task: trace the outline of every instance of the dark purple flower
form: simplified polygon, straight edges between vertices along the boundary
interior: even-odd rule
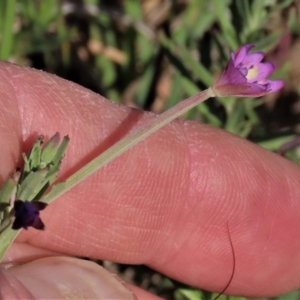
[[[42,202],[36,201],[28,202],[30,201],[15,200],[14,203],[14,215],[15,219],[12,226],[12,229],[19,230],[17,229],[23,228],[27,230],[27,228],[31,226],[37,229],[42,230],[45,228],[44,224],[40,218],[40,213],[39,211],[44,209],[47,205],[47,204]]]
[[[264,52],[258,51],[260,52],[249,53],[250,49],[255,46],[251,44],[247,44],[238,49],[235,53],[231,53],[231,57],[225,70],[213,86],[213,90],[217,96],[225,97],[223,96],[258,97],[277,91],[282,88],[284,84],[280,79],[275,81],[266,79],[270,74],[274,72],[275,68],[272,63],[265,63],[261,62],[264,56]]]

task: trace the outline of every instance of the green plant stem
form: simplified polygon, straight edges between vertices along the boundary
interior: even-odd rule
[[[207,99],[214,96],[214,94],[211,88],[210,88],[179,103],[173,107],[152,119],[152,120],[130,133],[124,138],[112,146],[107,150],[94,159],[68,178],[61,189],[53,189],[46,198],[48,203],[52,201],[79,183],[99,169],[101,168],[147,137],[178,117]]]

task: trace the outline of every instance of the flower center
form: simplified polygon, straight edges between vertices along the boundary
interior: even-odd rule
[[[248,80],[252,80],[256,78],[258,74],[258,67],[256,66],[252,66],[252,67],[248,69],[248,73],[247,73],[246,77]]]

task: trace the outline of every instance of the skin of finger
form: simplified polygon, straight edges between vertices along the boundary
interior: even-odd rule
[[[220,130],[192,122],[175,121],[116,159],[49,206],[41,215],[47,227],[45,233],[29,229],[17,239],[36,246],[72,255],[79,255],[130,263],[145,263],[177,279],[196,286],[220,292],[229,280],[233,264],[233,256],[229,241],[229,234],[233,242],[236,267],[233,280],[228,289],[228,293],[252,296],[270,296],[286,292],[299,286],[300,264],[300,245],[299,168],[291,163],[252,144]],[[71,143],[63,163],[62,178],[67,176],[121,138],[131,130],[155,116],[114,104],[76,85],[47,74],[2,63],[0,70],[1,101],[12,109],[18,107],[18,115],[14,111],[8,138],[10,147],[3,152],[17,158],[22,149],[28,149],[36,134],[44,134],[47,138],[57,131],[70,136]],[[1,168],[3,179],[11,173],[17,160],[11,160],[9,171]]]
[[[93,262],[69,257],[50,257],[36,260],[32,262],[18,266],[9,269],[10,273],[18,279],[31,293],[37,299],[120,299],[137,300],[137,297],[127,288],[113,275],[97,264]]]
[[[18,279],[14,276],[7,270],[4,267],[0,266],[0,298],[3,300],[8,300],[10,299],[19,300],[25,299],[32,300],[36,299],[34,297]]]
[[[42,258],[56,256],[62,256],[62,253],[57,252],[39,248],[34,246],[27,243],[22,243],[14,242],[10,247],[4,258],[1,263],[6,265],[21,264]]]

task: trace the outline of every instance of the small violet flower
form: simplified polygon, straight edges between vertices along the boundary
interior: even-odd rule
[[[17,229],[23,228],[27,230],[27,228],[31,226],[39,230],[44,230],[45,226],[41,219],[40,218],[40,213],[39,211],[44,209],[47,205],[48,204],[38,201],[31,201],[33,202],[19,200],[15,200],[14,203],[14,214],[15,218],[12,227],[12,229],[19,230]]]
[[[231,57],[225,70],[215,83],[212,88],[216,96],[224,97],[224,96],[255,97],[259,97],[276,91],[282,88],[284,84],[280,79],[275,81],[266,79],[270,74],[274,72],[275,68],[272,63],[261,62],[264,56],[264,52],[258,51],[260,52],[249,53],[250,49],[255,46],[251,44],[247,44],[238,49],[235,53],[231,52]]]

